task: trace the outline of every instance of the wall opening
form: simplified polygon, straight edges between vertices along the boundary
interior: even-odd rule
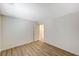
[[[44,24],[40,24],[39,27],[39,40],[44,41]]]

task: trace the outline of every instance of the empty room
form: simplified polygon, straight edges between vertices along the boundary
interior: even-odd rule
[[[79,3],[0,3],[0,56],[78,56],[79,54]]]

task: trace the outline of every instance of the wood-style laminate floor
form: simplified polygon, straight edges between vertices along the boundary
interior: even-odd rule
[[[6,50],[1,52],[0,55],[1,56],[75,56],[75,55],[71,53],[61,49],[54,46],[52,46],[44,42],[38,41],[36,41],[34,42],[20,46]]]

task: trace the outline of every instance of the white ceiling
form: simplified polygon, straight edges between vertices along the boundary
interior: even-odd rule
[[[79,11],[79,4],[77,3],[73,4],[75,3],[69,3],[71,4],[65,3],[61,4],[63,3],[11,3],[7,4],[6,2],[6,4],[4,3],[2,4],[1,2],[0,7],[0,14],[3,14],[4,15],[16,17],[28,20],[37,21],[47,20],[57,18],[67,14]]]

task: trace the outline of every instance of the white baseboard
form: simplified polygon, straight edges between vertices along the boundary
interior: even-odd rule
[[[76,55],[79,55],[79,53],[77,52],[72,51],[64,48],[55,43],[51,42],[51,43],[47,41],[45,42],[47,43],[54,46],[67,51],[72,53]]]
[[[14,45],[5,47],[5,48],[0,49],[0,52],[4,50],[6,50],[12,48],[19,46],[30,43],[31,42],[33,41],[28,41],[30,42],[25,42]]]

